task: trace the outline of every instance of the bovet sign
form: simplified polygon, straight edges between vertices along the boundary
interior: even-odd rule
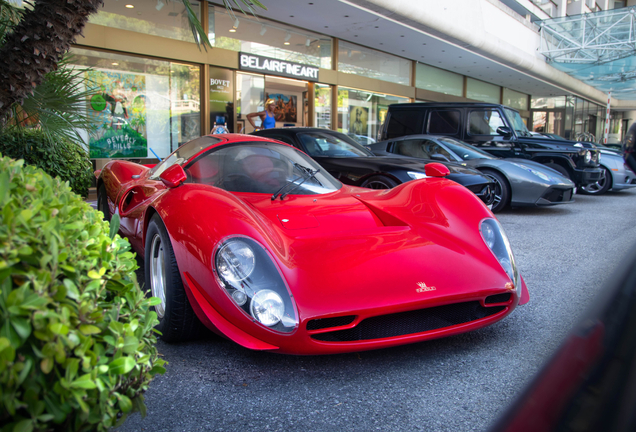
[[[270,58],[260,56],[241,52],[239,55],[239,69],[241,70],[281,76],[300,79],[308,81],[318,81],[319,68],[291,62]]]

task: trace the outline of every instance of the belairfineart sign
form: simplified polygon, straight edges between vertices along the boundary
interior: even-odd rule
[[[242,70],[261,73],[300,79],[308,81],[318,81],[318,76],[319,68],[291,62],[240,52],[239,55],[239,69]]]

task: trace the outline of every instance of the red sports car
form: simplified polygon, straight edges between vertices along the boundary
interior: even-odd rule
[[[303,152],[280,142],[255,136],[227,134],[201,137],[185,144],[153,168],[125,161],[111,161],[98,174],[98,206],[107,219],[116,211],[121,217],[120,233],[129,239],[134,249],[145,258],[146,287],[162,302],[155,307],[164,341],[181,341],[195,336],[201,324],[245,347],[294,354],[324,354],[368,350],[422,341],[477,329],[501,320],[529,298],[526,286],[518,272],[510,245],[498,221],[483,203],[465,187],[444,178],[449,169],[435,162],[426,166],[427,178],[411,181],[389,190],[374,190],[342,185]]]

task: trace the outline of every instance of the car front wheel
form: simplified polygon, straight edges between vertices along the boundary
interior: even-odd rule
[[[505,177],[500,173],[496,171],[492,170],[483,170],[483,174],[487,176],[492,179],[495,183],[494,192],[495,197],[492,206],[492,212],[496,213],[504,209],[508,204],[510,200],[510,187]]]
[[[155,213],[150,221],[146,235],[145,250],[145,284],[151,291],[151,295],[160,299],[160,304],[154,306],[159,322],[156,328],[162,333],[161,338],[167,342],[177,342],[198,338],[203,330],[203,326],[195,314],[187,297],[167,231],[159,215]]]
[[[605,193],[611,188],[612,184],[612,177],[611,171],[604,167],[600,167],[604,169],[604,177],[597,182],[582,186],[579,190],[580,194],[595,195],[600,195]]]
[[[373,189],[390,189],[398,185],[397,183],[391,179],[387,177],[379,175],[375,175],[370,177],[364,181],[360,186],[363,187]]]
[[[98,210],[102,212],[104,216],[103,219],[110,222],[111,216],[110,210],[108,204],[108,200],[107,196],[106,189],[103,183],[99,186],[97,197],[97,206]]]

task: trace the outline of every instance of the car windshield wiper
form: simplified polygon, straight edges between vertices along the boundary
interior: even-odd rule
[[[285,196],[300,186],[305,182],[313,177],[320,171],[319,169],[313,170],[297,163],[294,163],[294,166],[300,170],[304,174],[298,177],[282,186],[279,190],[274,193],[271,198],[272,201],[276,199],[280,194],[280,199],[283,200]],[[290,187],[290,186],[294,186],[287,191],[283,193],[283,191]],[[298,183],[294,183],[301,178],[303,179]]]

